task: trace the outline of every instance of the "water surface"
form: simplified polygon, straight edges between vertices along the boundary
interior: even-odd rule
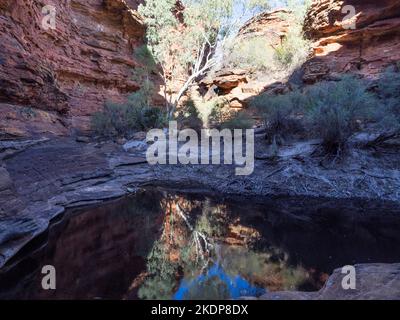
[[[150,189],[132,196],[100,206],[68,212],[62,219],[54,223],[48,233],[37,239],[0,271],[0,298],[6,299],[227,299],[242,296],[258,296],[266,291],[291,290],[314,291],[320,289],[334,269],[346,265],[360,263],[391,263],[400,262],[400,210],[392,205],[358,201],[341,201],[330,199],[278,198],[225,198],[206,195],[186,194]],[[57,290],[47,292],[41,288],[41,268],[45,265],[52,265],[56,268]]]

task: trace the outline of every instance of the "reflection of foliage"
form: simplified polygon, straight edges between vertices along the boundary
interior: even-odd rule
[[[175,277],[175,273],[177,268],[176,264],[175,264],[170,261],[164,246],[160,241],[156,241],[155,244],[148,257],[148,262],[147,266],[149,274],[155,275],[154,277],[147,279],[144,285],[140,288],[139,293],[139,297],[149,299],[169,299],[174,288],[176,280]]]
[[[176,196],[166,195],[161,204],[166,213],[162,234],[160,240],[156,242],[148,257],[147,271],[151,275],[139,291],[140,298],[159,299],[169,298],[173,295],[174,287],[178,277],[179,269],[182,268],[190,272],[191,276],[197,276],[204,268],[208,266],[211,256],[212,242],[211,236],[218,236],[223,234],[219,229],[223,221],[218,215],[224,212],[220,209],[210,206],[206,200],[205,204],[198,201],[189,201],[181,197]],[[194,222],[190,221],[194,218]]]
[[[294,290],[307,280],[307,271],[300,267],[292,267],[288,265],[287,256],[278,250],[273,248],[263,252],[257,252],[245,247],[236,247],[230,246],[221,248],[221,255],[224,259],[220,262],[227,274],[233,276],[238,274],[247,279],[251,279],[260,285],[275,290],[286,290],[290,289]]]
[[[224,273],[231,278],[240,277],[263,288],[267,287],[273,290],[296,289],[305,282],[308,276],[307,272],[301,267],[291,267],[288,262],[288,256],[278,249],[272,248],[255,251],[244,245],[240,246],[216,245],[217,240],[222,240],[228,233],[227,207],[214,204],[208,199],[202,201],[192,200],[177,196],[165,195],[160,202],[163,209],[166,213],[161,236],[155,243],[148,257],[147,266],[148,277],[139,290],[139,297],[143,299],[171,299],[178,288],[177,286],[183,276],[186,283],[195,280],[200,276],[207,273],[211,266],[220,266]],[[230,299],[230,292],[226,285],[220,278],[211,276],[203,281],[195,282],[184,298],[193,299],[205,298],[210,299]]]
[[[198,219],[196,223],[195,229],[199,231],[212,238],[221,237],[226,233],[227,224],[226,217],[226,208],[219,206],[211,206],[210,201],[206,200],[204,204],[202,215]]]

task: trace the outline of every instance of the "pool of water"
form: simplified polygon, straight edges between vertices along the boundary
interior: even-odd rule
[[[148,189],[126,198],[99,206],[67,212],[63,218],[54,222],[48,232],[34,241],[0,271],[0,299],[228,299],[243,296],[258,296],[267,291],[293,290],[314,291],[320,289],[334,269],[346,265],[360,263],[400,263],[400,210],[395,205],[360,201],[340,201],[333,199],[275,198],[261,198],[227,197],[175,192],[156,189]],[[43,275],[41,271],[44,265],[53,265],[56,270],[56,290],[44,291],[41,285]]]

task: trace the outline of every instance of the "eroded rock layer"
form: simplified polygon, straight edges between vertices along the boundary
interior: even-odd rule
[[[313,83],[321,79],[334,77],[338,74],[348,72],[357,73],[367,77],[373,78],[384,70],[387,66],[400,61],[400,0],[347,0],[343,1],[335,0],[314,0],[306,18],[305,29],[307,36],[315,41],[314,46],[315,57],[308,62],[305,67],[304,82]],[[356,15],[352,17],[352,6]]]
[[[143,22],[135,10],[139,1],[135,0],[67,0],[52,2],[56,10],[56,28],[46,30],[42,26],[42,20],[49,13],[41,9],[51,2],[40,0],[0,0],[0,132],[18,136],[42,133],[67,134],[71,133],[71,129],[88,129],[90,117],[93,113],[101,109],[107,100],[121,101],[130,93],[139,89],[141,85],[132,80],[132,71],[138,65],[133,56],[134,49],[143,43],[145,31]]]

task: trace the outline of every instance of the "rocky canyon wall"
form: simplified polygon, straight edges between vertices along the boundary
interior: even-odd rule
[[[22,136],[47,133],[66,135],[74,132],[88,129],[91,115],[102,108],[106,100],[123,101],[128,94],[139,89],[141,84],[133,81],[132,74],[138,65],[133,54],[135,49],[144,43],[145,28],[142,20],[136,10],[140,0],[0,0],[0,135]],[[47,5],[53,5],[56,9],[55,29],[45,30],[42,26],[43,15],[42,8]]]
[[[400,61],[400,0],[314,0],[306,18],[304,30],[307,36],[314,41],[314,56],[304,67],[304,75],[303,80],[307,83],[313,83],[319,80],[333,78],[339,74],[348,72],[357,73],[366,77],[373,78],[380,74],[387,66]],[[355,16],[350,19],[351,12],[347,6],[352,6],[355,10]]]
[[[288,78],[283,73],[280,79],[275,79],[269,74],[258,74],[254,79],[249,79],[250,70],[222,70],[216,73],[212,79],[205,79],[202,83],[208,90],[206,98],[217,89],[229,102],[231,108],[245,108],[251,98],[265,91],[279,94],[288,91],[293,80],[298,85],[313,84],[322,80],[332,80],[337,79],[339,75],[346,73],[358,74],[366,78],[377,79],[388,66],[396,64],[400,61],[400,0],[314,0],[307,13],[304,24],[304,32],[306,36],[312,42],[313,52],[307,62],[299,68]],[[263,39],[275,47],[282,41],[293,23],[290,12],[284,9],[279,9],[272,12],[264,12],[249,20],[241,29],[238,35],[238,39],[254,38]]]

